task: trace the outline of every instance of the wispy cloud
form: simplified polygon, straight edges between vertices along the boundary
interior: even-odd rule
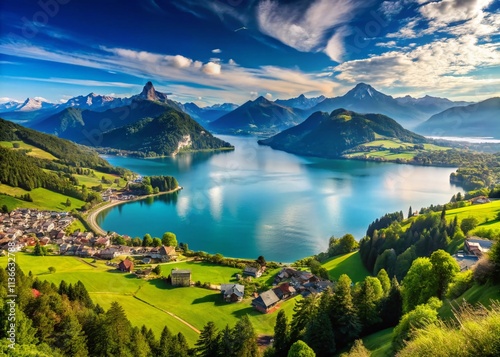
[[[210,61],[206,63],[180,55],[161,54],[122,48],[101,47],[92,52],[81,53],[69,52],[54,48],[35,46],[24,43],[0,43],[0,53],[17,54],[15,56],[100,69],[134,76],[143,79],[155,78],[162,82],[167,81],[172,85],[185,85],[184,89],[191,87],[186,96],[192,95],[208,98],[209,94],[219,93],[220,97],[226,96],[227,92],[231,92],[232,101],[239,102],[247,101],[249,90],[261,93],[275,93],[281,96],[295,96],[302,93],[306,93],[332,95],[335,84],[328,78],[319,78],[312,74],[305,73],[297,69],[290,69],[271,66],[262,66],[258,68],[248,68],[237,65],[233,60],[227,63]],[[44,78],[26,78],[26,80],[42,81],[90,86],[131,87],[127,84],[119,82],[102,82],[84,79]]]
[[[210,52],[217,54],[221,53],[223,51],[221,49],[217,48],[215,49],[214,49]]]
[[[260,31],[299,51],[310,52],[325,51],[334,61],[339,61],[343,52],[342,40],[346,33],[345,29],[336,32],[332,30],[350,21],[356,12],[356,3],[351,0],[315,0],[305,10],[295,5],[285,5],[273,0],[262,0],[258,6],[257,11],[257,18]]]

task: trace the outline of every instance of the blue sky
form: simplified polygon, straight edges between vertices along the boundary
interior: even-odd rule
[[[417,97],[428,95],[476,101],[500,95],[500,2],[491,0],[406,0],[386,1],[364,0],[320,0],[304,1],[282,0],[136,0],[39,0],[1,0],[0,5],[0,101],[23,100],[27,97],[42,97],[52,102],[62,102],[74,96],[93,92],[118,96],[128,96],[138,93],[146,81],[151,80],[158,90],[172,93],[171,98],[182,102],[193,101],[201,105],[225,102],[242,103],[261,94],[273,99],[291,97],[304,93],[308,96],[324,95],[331,97],[343,94],[359,82],[369,83],[377,89],[394,96],[411,95]]]

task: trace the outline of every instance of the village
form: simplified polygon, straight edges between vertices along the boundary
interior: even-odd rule
[[[42,211],[31,209],[17,209],[9,213],[0,213],[0,255],[5,255],[7,250],[14,252],[26,251],[33,248],[37,245],[48,248],[47,253],[52,255],[69,256],[105,260],[107,266],[125,273],[133,274],[138,278],[150,278],[153,271],[153,264],[160,264],[177,261],[181,252],[173,246],[148,247],[113,244],[113,240],[118,234],[112,233],[103,236],[95,235],[91,232],[83,232],[79,230],[69,233],[67,228],[76,220],[68,212]],[[298,294],[305,296],[320,293],[334,284],[330,281],[323,279],[309,272],[285,265],[273,278],[272,288],[262,292],[253,291],[245,293],[245,282],[249,282],[262,276],[266,271],[266,265],[253,264],[244,266],[241,272],[234,277],[235,283],[229,282],[209,287],[220,291],[222,300],[228,303],[236,303],[245,300],[245,296],[251,296],[251,305],[258,311],[264,313],[274,312],[280,303],[294,297]],[[196,285],[196,278],[189,269],[172,269],[167,280],[173,286],[187,287]],[[117,263],[115,258],[123,258]]]

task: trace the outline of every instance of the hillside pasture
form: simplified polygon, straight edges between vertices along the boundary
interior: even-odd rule
[[[0,141],[0,146],[13,149],[14,150],[32,150],[26,154],[32,156],[38,158],[50,160],[57,160],[57,158],[48,152],[45,151],[41,149],[31,145],[23,142],[24,141]],[[18,144],[20,148],[14,148],[14,144]]]
[[[6,204],[11,209],[17,207],[32,208],[42,210],[65,211],[69,211],[74,208],[79,208],[85,204],[85,202],[75,198],[67,196],[42,188],[38,188],[28,191],[18,187],[12,187],[4,184],[0,184],[0,194],[3,193],[12,196],[20,196],[29,193],[34,202],[27,202],[22,200],[9,198],[3,195],[0,195],[0,206]],[[70,207],[64,206],[68,198],[71,203]]]
[[[368,270],[364,266],[360,257],[359,251],[354,252],[350,253],[344,255],[333,257],[321,264],[328,270],[330,278],[336,281],[343,274],[347,274],[354,283],[364,280],[366,276],[370,276],[371,275]]]

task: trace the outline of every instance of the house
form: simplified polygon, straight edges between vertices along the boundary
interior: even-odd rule
[[[261,276],[262,275],[262,271],[260,269],[250,266],[246,266],[243,271],[243,275],[251,276],[257,278]]]
[[[287,299],[288,298],[294,295],[296,292],[295,288],[289,285],[291,284],[288,283],[284,283],[280,285],[279,286],[272,289],[276,295],[281,300]]]
[[[223,299],[227,302],[237,302],[242,301],[242,300],[244,296],[244,286],[239,284],[221,284],[221,294],[223,295]]]
[[[191,282],[191,270],[172,269],[171,274],[171,284],[174,286],[190,286]]]
[[[118,265],[118,269],[123,272],[132,272],[134,267],[134,266],[133,262],[128,259],[124,259],[126,260],[122,260]]]
[[[251,305],[253,306],[259,311],[263,313],[268,313],[280,300],[279,298],[272,289],[267,291],[260,294],[257,298],[253,299]]]
[[[482,196],[477,197],[473,198],[469,201],[473,204],[483,204],[491,202],[488,197]]]
[[[173,261],[177,260],[177,254],[174,246],[163,246],[159,248],[158,253],[160,258],[162,262]]]
[[[106,259],[110,260],[118,256],[119,254],[118,249],[110,247],[107,248],[102,250],[101,250],[99,254],[101,259]]]
[[[482,255],[490,250],[493,243],[492,241],[484,239],[478,238],[470,238],[465,240],[464,244],[464,248],[467,253],[473,254],[479,257],[483,256]]]

